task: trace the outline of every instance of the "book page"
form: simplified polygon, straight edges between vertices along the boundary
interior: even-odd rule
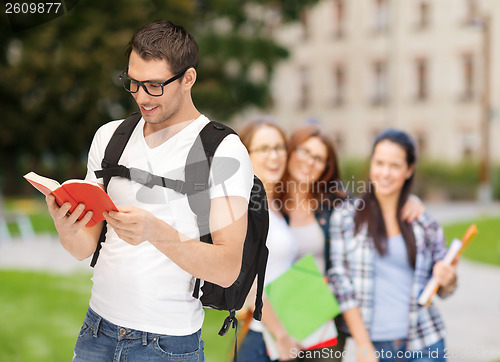
[[[81,203],[85,205],[85,209],[80,218],[84,216],[89,211],[93,212],[92,218],[85,226],[90,227],[103,220],[103,212],[112,210],[119,211],[107,194],[99,184],[91,181],[74,179],[65,181],[61,186],[57,181],[39,175],[31,171],[23,177],[37,189],[45,195],[53,194],[58,205],[61,206],[66,202],[71,203],[70,214],[74,211],[77,205]]]
[[[74,183],[86,184],[99,187],[102,188],[98,183],[91,181],[84,180],[80,179],[70,179],[66,181],[61,184],[64,185]]]
[[[45,177],[41,176],[33,172],[30,172],[23,176],[27,181],[31,183],[34,187],[45,195],[49,194],[61,186],[58,181]]]

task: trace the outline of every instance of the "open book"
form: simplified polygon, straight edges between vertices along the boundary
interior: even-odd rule
[[[461,240],[458,239],[454,239],[448,248],[448,250],[443,260],[444,264],[450,265],[456,257],[460,255],[475,237],[477,233],[477,229],[476,225],[471,225],[468,229],[464,235]],[[439,285],[437,281],[433,276],[426,285],[426,286],[420,295],[418,300],[418,304],[427,307],[430,305],[433,297],[436,293],[439,288]]]
[[[118,210],[105,191],[96,183],[83,180],[69,180],[60,185],[56,180],[41,176],[33,172],[30,172],[23,176],[29,182],[38,190],[45,195],[52,193],[55,197],[57,204],[60,206],[67,202],[71,203],[70,213],[74,211],[78,204],[83,203],[85,207],[82,217],[89,211],[93,211],[92,219],[87,223],[87,227],[93,226],[97,223],[104,220],[103,213],[105,211]]]

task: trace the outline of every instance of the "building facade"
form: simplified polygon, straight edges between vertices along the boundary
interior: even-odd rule
[[[267,111],[288,131],[306,122],[317,122],[335,141],[342,157],[365,157],[369,152],[374,136],[383,129],[393,127],[404,129],[416,138],[422,157],[454,161],[470,158],[476,160],[486,157],[500,161],[500,144],[496,140],[500,134],[500,122],[497,114],[500,97],[500,25],[500,0],[322,0],[314,7],[305,12],[300,22],[281,27],[275,31],[276,38],[290,50],[290,57],[275,70],[272,82],[273,107]],[[490,140],[486,154],[483,146],[487,134]]]

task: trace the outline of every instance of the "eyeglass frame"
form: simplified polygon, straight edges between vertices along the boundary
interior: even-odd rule
[[[300,146],[296,146],[294,150],[297,151],[297,155],[300,159],[305,160],[312,160],[314,165],[318,166],[322,166],[326,167],[327,165],[327,158],[323,158],[319,156],[313,155],[311,153],[308,149],[305,148]]]
[[[269,157],[273,151],[278,155],[280,155],[280,153],[286,153],[287,150],[286,145],[282,144],[278,144],[273,147],[267,146],[268,145],[258,147],[249,151],[249,153],[251,153],[255,152],[264,155],[265,157]]]
[[[119,78],[122,84],[123,88],[127,91],[132,94],[137,93],[141,87],[147,94],[153,97],[161,97],[164,93],[164,87],[169,84],[180,78],[185,74],[188,69],[193,67],[189,66],[181,72],[175,75],[164,82],[146,81],[139,81],[129,77],[127,73],[128,73],[128,68],[123,71],[119,76]],[[148,90],[146,86],[147,83],[160,85],[161,89],[161,94],[157,95],[151,94]],[[137,90],[134,92],[127,88],[124,83],[123,79],[127,79],[136,83],[137,85]]]

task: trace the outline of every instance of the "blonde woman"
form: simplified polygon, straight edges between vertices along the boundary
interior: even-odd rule
[[[281,185],[281,179],[286,167],[287,156],[286,139],[282,130],[273,122],[261,119],[247,123],[239,133],[242,142],[247,147],[254,172],[261,180],[265,187],[268,200],[270,222],[267,243],[269,254],[266,272],[265,284],[268,284],[290,268],[297,256],[297,245],[296,241],[279,209],[279,204],[275,190]],[[265,327],[275,337],[280,354],[280,360],[289,360],[291,348],[300,349],[298,343],[288,335],[264,296],[262,323],[252,319],[248,333],[242,343],[238,353],[238,361],[245,362],[267,362],[271,361],[267,353],[262,333]]]

